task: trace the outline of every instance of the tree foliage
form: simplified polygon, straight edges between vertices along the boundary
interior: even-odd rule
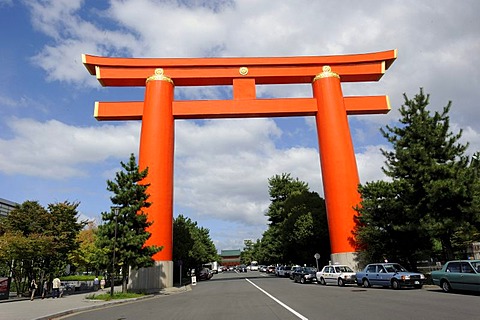
[[[21,294],[28,289],[27,285],[31,279],[37,279],[40,283],[51,276],[63,274],[69,262],[69,253],[78,248],[77,234],[84,227],[84,222],[78,220],[78,203],[71,203],[67,201],[61,203],[49,204],[46,210],[36,201],[26,201],[12,210],[0,223],[0,261],[10,266],[14,281],[16,282],[17,294]]]
[[[129,273],[129,267],[136,269],[138,268],[152,266],[154,261],[151,257],[162,249],[156,246],[149,246],[145,245],[146,241],[150,238],[151,233],[146,230],[152,223],[147,220],[147,214],[142,210],[149,207],[148,196],[147,191],[148,185],[141,183],[148,173],[147,169],[140,171],[136,163],[135,157],[132,153],[127,163],[121,162],[123,170],[116,173],[114,181],[107,180],[107,190],[115,193],[111,198],[113,206],[110,211],[102,213],[102,218],[103,224],[98,227],[97,247],[103,248],[103,253],[99,260],[105,266],[112,265],[113,251],[115,248],[115,270],[112,272],[116,274],[118,269],[122,268],[122,291],[127,292],[127,281]]]
[[[78,271],[89,272],[94,271],[97,276],[102,268],[97,259],[98,256],[103,256],[104,254],[103,250],[96,246],[96,241],[98,230],[98,228],[91,223],[89,223],[87,228],[80,231],[77,237],[79,243],[79,247],[77,249],[70,253],[69,259],[72,263],[74,269]]]
[[[478,177],[472,171],[473,163],[465,154],[468,144],[459,143],[462,131],[454,135],[451,131],[449,121],[450,102],[439,112],[432,113],[427,109],[430,97],[421,90],[412,100],[404,95],[405,102],[399,110],[401,115],[400,126],[395,127],[387,126],[381,129],[382,134],[392,145],[392,150],[381,150],[386,159],[383,170],[390,180],[373,182],[360,186],[360,191],[363,201],[358,210],[358,225],[355,232],[356,242],[361,252],[360,258],[377,260],[386,256],[404,263],[412,268],[416,268],[416,261],[434,256],[435,243],[441,243],[443,259],[452,259],[462,253],[454,249],[456,244],[455,235],[460,233],[471,235],[474,230],[473,226],[478,217],[472,207],[475,197],[474,192]]]
[[[189,269],[201,267],[202,264],[219,260],[220,258],[217,253],[215,246],[209,235],[209,229],[203,227],[199,227],[196,222],[180,214],[179,216],[174,219],[173,228],[173,256],[174,262],[182,261],[182,272],[184,277]],[[177,270],[174,270],[177,275],[178,276]]]
[[[271,203],[266,214],[270,223],[267,230],[263,234],[262,239],[245,248],[243,256],[252,260],[256,260],[263,264],[278,263],[314,264],[314,254],[319,252],[323,260],[327,261],[330,254],[330,246],[325,204],[324,200],[317,193],[309,191],[308,184],[298,179],[293,179],[290,174],[284,173],[280,175],[276,175],[268,180]]]

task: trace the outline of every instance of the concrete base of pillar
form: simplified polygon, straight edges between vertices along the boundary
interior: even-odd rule
[[[141,268],[137,270],[130,269],[130,273],[128,286],[128,290],[135,292],[150,293],[155,293],[160,291],[161,289],[166,288],[173,287],[173,261],[155,261],[154,266],[146,268]]]
[[[350,266],[353,270],[358,270],[358,264],[356,260],[357,256],[357,252],[348,252],[346,253],[341,253],[331,254],[331,260],[332,264],[341,264]]]

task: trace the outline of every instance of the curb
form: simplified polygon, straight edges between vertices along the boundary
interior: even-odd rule
[[[32,320],[49,320],[89,310],[99,309],[115,305],[120,304],[132,303],[140,300],[151,299],[159,297],[191,291],[192,289],[191,285],[188,285],[180,288],[174,287],[172,288],[162,289],[159,293],[146,295],[141,297],[109,301],[86,299],[85,297],[82,301],[87,301],[92,303],[93,305],[74,308],[67,310],[35,318]]]

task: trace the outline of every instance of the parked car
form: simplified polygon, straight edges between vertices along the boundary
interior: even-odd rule
[[[278,271],[278,276],[281,277],[289,277],[291,272],[291,266],[284,266],[279,270]]]
[[[247,266],[242,264],[241,266],[240,264],[237,268],[237,272],[247,272]]]
[[[310,282],[316,281],[316,268],[312,267],[301,267],[294,272],[294,282],[299,282],[303,284]]]
[[[327,265],[322,268],[322,270],[316,273],[316,277],[318,282],[323,285],[332,284],[336,284],[339,286],[345,286],[345,284],[356,284],[356,274],[349,266],[345,265]]]
[[[274,274],[276,269],[275,266],[271,265],[270,264],[267,268],[267,272],[266,270],[267,273],[272,273]]]
[[[296,272],[300,271],[303,268],[299,266],[294,266],[293,268],[292,266],[289,277],[292,280],[294,280],[294,275],[295,277]]]
[[[213,273],[207,268],[203,268],[198,272],[197,279],[200,281],[205,280],[209,280],[213,277]]]
[[[267,266],[265,265],[260,265],[259,267],[259,271],[262,272],[267,272]]]
[[[367,265],[363,271],[356,273],[357,285],[367,287],[374,286],[374,285],[386,287],[390,287],[393,289],[399,289],[402,287],[413,287],[419,289],[422,287],[425,282],[425,277],[423,274],[408,271],[398,263],[376,263]]]
[[[432,271],[431,275],[433,283],[441,287],[444,292],[450,292],[454,290],[476,291],[480,291],[480,260],[457,260],[453,261],[449,261],[443,266],[441,270]]]

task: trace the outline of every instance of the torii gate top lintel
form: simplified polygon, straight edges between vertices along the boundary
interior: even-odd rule
[[[318,74],[322,72],[322,67],[329,64],[341,78],[343,82],[372,81],[378,81],[396,58],[397,54],[396,49],[387,51],[374,53],[330,56],[266,57],[186,58],[118,58],[83,55],[82,60],[90,74],[95,75],[103,86],[144,86],[146,78],[153,74],[155,68],[163,68],[167,76],[174,80],[176,86],[231,85],[233,80],[239,77],[239,68],[248,68],[248,73],[240,75],[244,78],[255,78],[257,84],[309,83]]]
[[[172,79],[176,86],[233,85],[233,100],[191,101],[174,101],[173,116],[177,119],[249,117],[302,116],[310,116],[316,113],[316,102],[310,98],[256,99],[255,85],[270,84],[278,84],[311,83],[315,76],[321,73],[324,66],[329,65],[335,73],[339,75],[342,82],[378,81],[397,57],[397,49],[387,51],[361,54],[322,56],[266,57],[186,58],[119,58],[82,55],[83,63],[89,72],[97,77],[102,86],[145,86],[146,79],[153,75],[157,68],[162,68],[165,75]],[[96,102],[95,115],[97,120],[140,120],[142,116],[143,101],[132,101],[128,102]],[[344,97],[347,114],[367,114],[386,113],[391,109],[387,96]],[[239,104],[248,106],[243,111],[238,108]]]

